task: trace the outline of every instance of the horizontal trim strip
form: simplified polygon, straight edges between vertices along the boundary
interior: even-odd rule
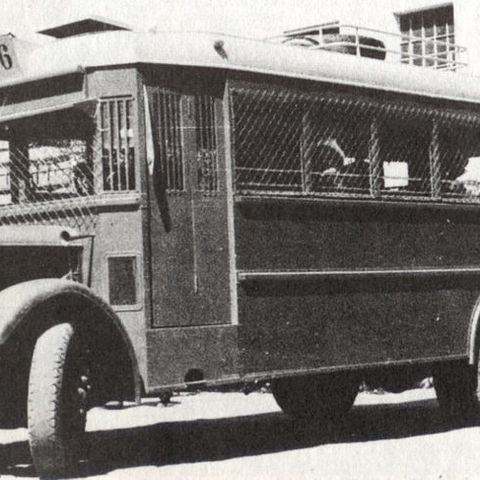
[[[419,198],[415,197],[408,198],[404,196],[400,198],[393,195],[383,196],[380,198],[372,198],[367,196],[353,195],[328,195],[308,196],[304,194],[293,193],[289,195],[285,193],[284,195],[270,194],[256,195],[252,194],[248,195],[243,194],[235,196],[235,203],[239,205],[280,204],[295,205],[318,206],[325,205],[343,208],[348,207],[361,207],[381,209],[389,208],[396,209],[406,209],[446,211],[478,211],[480,208],[480,202],[468,202],[468,199],[464,200],[436,199],[428,197]]]
[[[64,103],[61,103],[41,108],[30,110],[23,111],[16,113],[11,114],[4,116],[0,116],[0,124],[2,124],[31,117],[53,113],[60,111],[67,110],[74,108],[81,108],[86,107],[90,105],[96,105],[98,99],[81,99],[81,100]]]
[[[246,382],[251,381],[284,377],[318,374],[325,374],[339,372],[366,370],[370,370],[379,368],[384,369],[393,368],[412,367],[419,365],[424,365],[435,364],[458,361],[468,361],[468,355],[464,354],[449,355],[434,357],[415,358],[389,361],[382,361],[367,363],[356,363],[333,366],[329,366],[306,368],[298,368],[264,371],[255,371],[244,373],[240,379]]]
[[[81,65],[77,65],[76,67],[72,68],[61,69],[56,72],[50,72],[38,75],[33,74],[26,76],[21,76],[0,82],[0,89],[8,88],[23,84],[33,83],[51,79],[52,78],[65,76],[78,74],[81,75],[85,75],[85,68]]]
[[[262,371],[253,371],[242,374],[238,373],[215,379],[208,379],[198,384],[208,386],[236,384],[240,383],[244,385],[253,382],[266,381],[278,378],[324,374],[331,374],[339,372],[345,372],[370,370],[379,368],[383,369],[394,368],[411,367],[417,365],[427,365],[444,364],[449,362],[468,361],[468,355],[458,354],[438,357],[428,357],[417,359],[412,359],[380,362],[351,364],[336,366],[330,366],[305,368]],[[154,393],[163,391],[172,388],[185,388],[189,385],[197,383],[193,382],[188,384],[181,382],[182,383],[168,384],[160,386],[146,387],[147,393]]]
[[[135,191],[130,192],[118,193],[105,193],[97,195],[72,197],[68,199],[63,199],[53,200],[46,202],[36,202],[21,205],[17,204],[4,205],[0,206],[0,220],[21,217],[43,213],[63,212],[67,211],[73,214],[78,214],[85,210],[104,210],[110,208],[130,208],[138,207],[141,203],[146,203],[146,196]]]
[[[353,279],[351,280],[366,278],[400,278],[404,277],[413,278],[451,277],[456,276],[462,277],[467,276],[480,276],[480,267],[461,267],[457,268],[426,268],[404,269],[373,269],[351,270],[320,270],[272,271],[246,270],[237,272],[237,278],[239,282],[263,281],[312,281],[330,279]]]

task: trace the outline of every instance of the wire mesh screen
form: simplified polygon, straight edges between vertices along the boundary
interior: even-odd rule
[[[195,124],[197,155],[197,189],[207,196],[218,194],[219,188],[219,172],[216,129],[215,108],[214,97],[206,95],[197,95],[195,98]]]
[[[127,98],[123,98],[112,100],[105,100],[100,103],[100,129],[102,149],[103,183],[103,191],[126,191],[135,189],[134,155],[132,105],[132,100]]]
[[[280,194],[285,195],[379,197],[443,201],[480,202],[480,115],[469,111],[438,109],[428,105],[372,99],[337,93],[309,93],[286,88],[249,85],[233,86],[230,90],[233,132],[232,139],[236,192],[242,194]]]
[[[131,99],[106,99],[99,102],[95,115],[91,116],[76,108],[24,119],[9,126],[9,137],[0,147],[0,224],[5,225],[25,223],[34,224],[64,224],[78,229],[82,232],[92,232],[95,221],[95,197],[101,194],[123,193],[135,189],[134,154]]]
[[[152,98],[153,114],[153,128],[157,130],[158,134],[158,139],[159,155],[161,166],[161,170],[164,177],[166,191],[169,193],[181,193],[185,191],[185,174],[183,162],[182,135],[181,95],[177,93],[162,89],[156,88],[153,92]]]

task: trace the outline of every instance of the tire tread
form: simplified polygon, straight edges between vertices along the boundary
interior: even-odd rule
[[[61,413],[61,396],[68,351],[74,334],[73,326],[69,323],[62,323],[54,326],[43,333],[36,342],[30,371],[28,401],[28,425],[30,449],[35,467],[39,476],[49,478],[67,476],[72,466],[71,456],[65,438],[68,433],[63,431],[60,417]]]

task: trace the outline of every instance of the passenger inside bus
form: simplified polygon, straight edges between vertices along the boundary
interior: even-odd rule
[[[469,131],[464,128],[457,128],[450,126],[450,129],[442,129],[439,142],[440,155],[441,189],[441,193],[446,196],[464,196],[468,194],[465,182],[463,178],[467,168],[470,162],[470,158],[476,156],[479,152],[474,152],[478,149],[473,132]]]
[[[336,139],[329,138],[318,143],[315,148],[313,164],[311,174],[312,190],[317,191],[331,191],[336,189],[336,178],[339,171],[344,166],[344,160],[346,156],[343,150],[338,143]]]
[[[366,159],[355,159],[351,162],[348,162],[341,167],[338,173],[336,186],[340,189],[353,192],[367,192],[370,188],[370,162]]]
[[[337,139],[330,138],[318,144],[316,153],[321,159],[317,164],[322,164],[327,167],[321,173],[317,187],[321,187],[321,191],[329,190],[355,193],[368,192],[370,188],[370,166],[367,159],[360,158],[360,151],[352,152],[358,154],[354,157],[349,157],[339,143]]]

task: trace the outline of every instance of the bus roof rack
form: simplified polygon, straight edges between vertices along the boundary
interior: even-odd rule
[[[465,56],[466,48],[457,44],[436,39],[429,39],[352,25],[336,21],[284,31],[282,35],[266,38],[267,41],[312,49],[325,50],[405,64],[440,70],[455,71],[468,65],[460,59]]]

